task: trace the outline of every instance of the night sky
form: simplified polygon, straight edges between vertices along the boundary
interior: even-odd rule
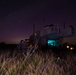
[[[48,24],[56,24],[60,26],[63,26],[63,22],[65,22],[66,27],[70,25],[73,25],[75,28],[76,22],[76,1],[74,0],[0,0],[0,42],[13,43],[17,43],[22,39],[29,38],[29,37],[33,32],[33,24],[35,24],[36,28],[35,26],[36,30],[42,29],[40,28],[43,28],[44,24],[44,19],[45,17],[45,22],[46,26]]]

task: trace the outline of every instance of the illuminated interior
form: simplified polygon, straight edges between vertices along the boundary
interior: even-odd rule
[[[48,40],[48,45],[50,46],[51,45],[52,46],[56,46],[56,41],[54,40]]]

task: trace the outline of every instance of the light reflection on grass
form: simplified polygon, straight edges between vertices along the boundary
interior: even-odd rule
[[[51,54],[49,55],[48,53],[44,54],[41,52],[37,52],[35,53],[31,56],[26,59],[26,56],[24,52],[21,53],[21,52],[16,51],[11,54],[9,53],[11,52],[7,51],[5,52],[0,54],[0,75],[75,75],[76,73],[76,56],[72,57],[69,55],[67,55],[66,60],[64,59],[59,59],[55,58],[53,54]]]

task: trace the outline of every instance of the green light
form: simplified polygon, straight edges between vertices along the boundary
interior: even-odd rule
[[[55,46],[56,46],[56,41],[54,40],[48,40],[48,45]]]

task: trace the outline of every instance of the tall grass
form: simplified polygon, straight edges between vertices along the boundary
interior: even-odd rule
[[[35,52],[32,56],[28,56],[26,59],[26,55],[25,52],[14,51],[12,54],[10,51],[5,51],[7,52],[2,52],[0,55],[0,75],[76,75],[76,56],[67,55],[66,58],[67,59],[62,59],[54,57],[55,56],[51,53],[52,54],[48,53],[45,53],[45,54],[41,52]]]

